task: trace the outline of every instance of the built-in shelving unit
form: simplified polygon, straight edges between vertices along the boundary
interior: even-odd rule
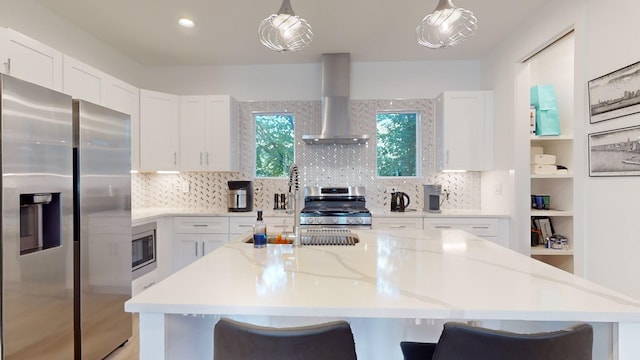
[[[523,165],[518,169],[524,173],[522,185],[528,184],[529,195],[549,195],[551,200],[549,210],[534,209],[530,204],[526,213],[527,218],[521,217],[522,222],[532,223],[533,217],[548,217],[551,221],[554,233],[567,237],[567,246],[561,249],[550,248],[542,244],[538,245],[531,244],[530,255],[534,258],[570,272],[574,272],[574,247],[580,240],[575,237],[575,229],[576,225],[574,207],[575,172],[574,145],[574,103],[573,58],[574,50],[573,35],[570,34],[551,45],[528,61],[527,67],[528,75],[528,87],[536,85],[553,85],[556,94],[560,123],[560,135],[546,136],[529,135],[527,158],[531,161],[531,148],[536,147],[543,148],[543,153],[556,156],[555,165],[561,165],[567,168],[567,173],[553,174],[533,174],[530,168]]]

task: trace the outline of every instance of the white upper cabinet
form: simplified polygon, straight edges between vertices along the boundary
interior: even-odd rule
[[[1,72],[53,90],[62,91],[63,57],[62,53],[52,48],[30,38],[11,29],[2,29],[0,49],[2,60]]]
[[[140,146],[139,142],[140,132],[140,97],[138,88],[111,76],[107,75],[106,88],[106,95],[103,105],[114,110],[129,114],[131,117],[131,126],[130,130],[131,142],[131,164],[132,170],[139,170],[140,162]]]
[[[239,150],[237,104],[231,96],[222,95],[218,96],[181,96],[180,101],[180,171],[238,171],[239,157]]]
[[[70,96],[97,104],[103,105],[106,99],[107,81],[107,74],[64,54],[63,59],[63,91]]]
[[[140,92],[140,171],[179,171],[179,97],[175,95],[141,89]]]
[[[492,126],[493,120],[493,99],[491,91],[452,91],[441,94],[436,100],[436,163],[438,171],[449,170],[462,170],[477,171],[490,170],[493,165],[493,130]]]

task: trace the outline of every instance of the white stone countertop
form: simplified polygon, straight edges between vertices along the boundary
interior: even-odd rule
[[[459,230],[356,230],[361,242],[353,246],[310,246],[270,245],[262,249],[254,249],[251,245],[235,241],[227,244],[169,277],[126,302],[125,311],[138,313],[243,315],[372,318],[506,320],[617,322],[640,322],[640,301]]]
[[[156,208],[140,208],[132,210],[132,220],[134,224],[138,224],[154,220],[160,217],[171,216],[224,216],[255,217],[257,208],[249,212],[229,212],[216,210],[212,208],[172,208],[158,207]],[[376,209],[370,209],[373,217],[431,217],[435,218],[440,217],[500,217],[509,218],[508,214],[504,213],[490,212],[479,209],[468,209],[444,210],[440,213],[433,213],[420,210],[416,211],[396,212],[392,212],[388,210]],[[280,210],[264,209],[264,217],[287,216],[292,216],[287,214],[284,210]]]

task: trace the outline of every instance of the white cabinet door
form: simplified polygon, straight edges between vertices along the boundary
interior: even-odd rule
[[[177,171],[179,159],[179,97],[175,95],[140,89],[140,170],[145,171]]]
[[[442,93],[436,100],[436,163],[438,171],[449,170],[466,170],[475,171],[490,170],[493,162],[492,129],[493,98],[491,91],[457,91]]]
[[[174,237],[175,247],[174,251],[173,272],[177,271],[181,269],[199,258],[200,246],[201,242],[198,234],[175,234]]]
[[[206,102],[207,116],[206,129],[207,137],[205,161],[208,171],[239,171],[239,134],[236,101],[230,96],[223,95],[219,96],[206,96]]]
[[[209,135],[206,131],[207,114],[206,109],[205,96],[180,96],[180,167],[181,171],[205,171],[207,167],[206,163],[209,159],[209,155],[206,148],[205,140]]]
[[[237,104],[232,97],[226,95],[212,96],[181,96],[180,101],[180,171],[238,171],[239,161],[239,148],[237,110]]]
[[[65,54],[63,57],[63,91],[70,96],[97,104],[103,105],[106,98],[106,93],[107,85],[106,74]]]
[[[174,272],[179,270],[195,261],[228,242],[228,234],[175,234],[174,237],[175,245],[174,254]]]
[[[104,106],[131,115],[131,126],[130,130],[131,142],[131,164],[132,170],[138,170],[140,163],[140,152],[139,141],[140,131],[139,118],[140,110],[139,101],[140,101],[138,88],[111,76],[106,75],[106,97],[104,100]]]
[[[62,91],[63,57],[62,53],[52,48],[30,38],[11,29],[5,29],[3,32],[3,43],[0,47],[4,50],[2,61],[2,72],[7,74],[53,90]]]

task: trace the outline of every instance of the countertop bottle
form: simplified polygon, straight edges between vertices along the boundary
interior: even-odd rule
[[[259,248],[266,247],[267,241],[267,237],[266,226],[263,220],[262,210],[257,210],[257,219],[253,231],[253,240],[254,248]]]

